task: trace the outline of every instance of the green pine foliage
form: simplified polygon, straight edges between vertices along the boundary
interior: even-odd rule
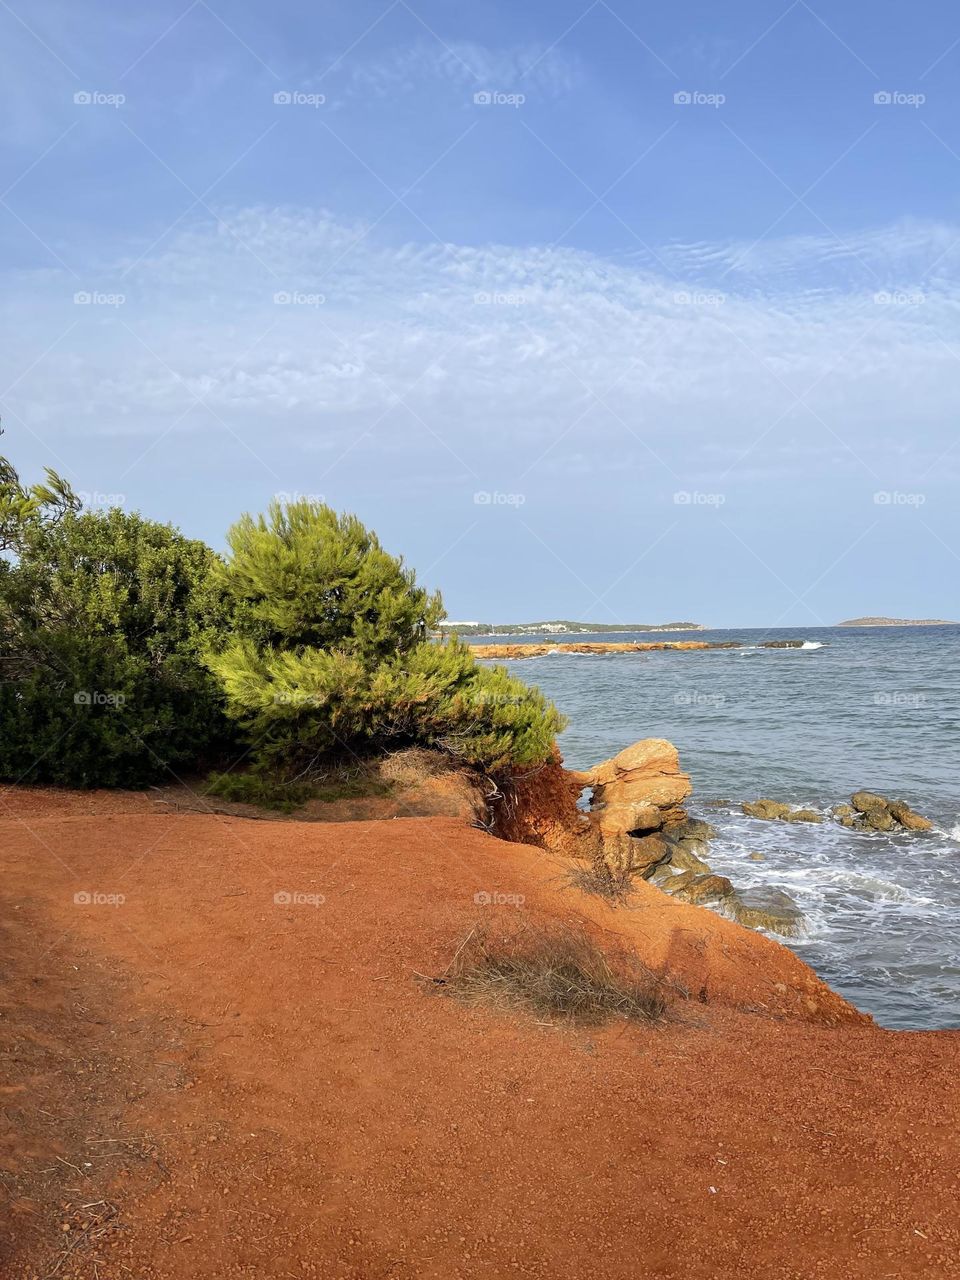
[[[285,806],[297,801],[304,778],[313,786],[332,760],[413,744],[436,748],[490,771],[538,764],[549,756],[563,720],[548,700],[501,669],[480,666],[461,640],[433,641],[443,613],[442,598],[418,585],[415,575],[354,517],[308,501],[272,505],[267,516],[242,518],[229,533],[227,559],[169,527],[117,509],[84,513],[68,484],[54,473],[28,488],[8,461],[0,456],[0,780],[87,786],[135,786],[221,764],[243,736],[255,772],[234,785],[230,771],[214,780],[222,795],[239,786]]]
[[[400,559],[390,556],[355,517],[338,515],[322,504],[301,501],[286,507],[274,504],[267,519],[244,517],[228,536],[231,554],[220,580],[234,611],[235,638],[209,654],[210,667],[224,686],[229,714],[236,718],[253,747],[253,759],[263,767],[303,774],[317,768],[326,756],[339,751],[360,752],[411,743],[440,748],[469,763],[494,771],[513,765],[533,765],[547,758],[564,721],[542,694],[500,670],[480,667],[462,642],[432,643],[427,637],[444,613],[440,597],[424,591]]]
[[[274,501],[267,517],[243,516],[228,533],[229,557],[222,581],[235,604],[238,628],[260,645],[291,649],[305,647],[351,653],[369,663],[410,648],[438,626],[444,610],[439,594],[430,595],[416,584],[415,574],[383,549],[377,537],[352,515],[340,515],[324,505],[302,500],[285,505]]]
[[[176,767],[195,768],[233,731],[222,710],[222,691],[199,656],[224,616],[211,576],[216,557],[204,544],[185,538],[171,528],[119,510],[80,513],[70,503],[46,519],[43,510],[28,514],[16,528],[15,553],[0,575],[0,778],[88,786],[134,786],[169,776]]]
[[[49,468],[45,469],[45,481],[26,488],[17,471],[7,459],[0,455],[0,552],[16,552],[28,530],[41,523],[56,524],[66,513],[80,509],[80,501],[66,481]],[[0,573],[8,567],[8,563],[0,558]]]

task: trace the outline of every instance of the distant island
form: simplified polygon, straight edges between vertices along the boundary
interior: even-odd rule
[[[920,626],[959,625],[948,621],[936,619],[901,619],[885,617],[863,617],[841,622],[835,625],[842,627],[872,627],[895,626]]]
[[[442,635],[493,635],[580,634],[703,631],[704,625],[691,622],[674,622],[659,624],[601,624],[559,620],[514,624],[489,624],[475,621],[461,622],[446,620],[438,628]]]

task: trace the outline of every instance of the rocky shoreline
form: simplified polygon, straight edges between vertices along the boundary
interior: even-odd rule
[[[585,654],[604,654],[644,652],[668,650],[685,651],[724,650],[750,647],[781,649],[801,649],[805,642],[801,639],[763,641],[751,647],[741,641],[693,641],[603,642],[553,642],[530,644],[519,644],[469,645],[472,652],[477,659],[511,660],[540,657],[558,653]]]
[[[591,868],[577,878],[611,899],[627,898],[635,881],[646,881],[677,901],[708,906],[740,924],[788,938],[801,937],[808,927],[799,905],[779,886],[770,883],[739,889],[728,877],[714,873],[709,862],[710,841],[718,832],[709,822],[689,816],[684,804],[692,792],[690,777],[681,768],[677,749],[664,739],[643,739],[584,772],[564,769],[558,760],[517,787],[508,801],[509,820],[503,825],[503,812],[495,820],[502,835],[559,852]],[[835,806],[829,817],[847,828],[868,832],[919,832],[931,830],[933,824],[903,803],[862,790],[851,797],[851,804]],[[822,812],[769,799],[743,802],[743,814],[760,820],[818,824],[828,820]]]

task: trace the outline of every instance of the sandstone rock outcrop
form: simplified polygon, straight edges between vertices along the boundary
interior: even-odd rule
[[[701,842],[710,824],[689,825],[683,803],[692,790],[689,776],[681,770],[677,750],[671,743],[661,739],[645,739],[631,745],[613,757],[576,776],[579,782],[593,792],[589,817],[598,834],[603,858],[611,865],[649,875],[657,865],[670,860],[674,847]]]
[[[605,874],[616,873],[616,883],[629,883],[632,876],[649,880],[668,895],[686,903],[712,907],[749,928],[759,928],[788,937],[797,936],[804,928],[804,916],[790,897],[772,885],[739,891],[727,877],[714,873],[707,860],[710,840],[717,832],[709,822],[688,817],[683,803],[692,791],[689,775],[682,771],[676,747],[664,739],[644,739],[582,773],[563,769],[559,758],[514,779],[499,802],[495,831],[506,838],[534,844],[594,865]],[[758,801],[762,816],[779,817],[793,813],[791,806],[774,801]],[[821,820],[813,811],[798,810],[795,821]],[[578,807],[578,797],[586,788],[592,791],[589,808]]]

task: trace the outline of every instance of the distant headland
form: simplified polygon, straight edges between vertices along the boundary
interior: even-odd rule
[[[903,619],[884,617],[862,617],[834,624],[841,627],[878,627],[889,626],[893,627],[910,626],[924,626],[959,625],[948,621],[937,619]]]
[[[444,620],[438,630],[445,635],[513,635],[631,633],[704,631],[704,625],[691,622],[673,622],[657,624],[603,624],[563,620],[558,620],[511,624],[496,624],[471,621],[458,621]]]

